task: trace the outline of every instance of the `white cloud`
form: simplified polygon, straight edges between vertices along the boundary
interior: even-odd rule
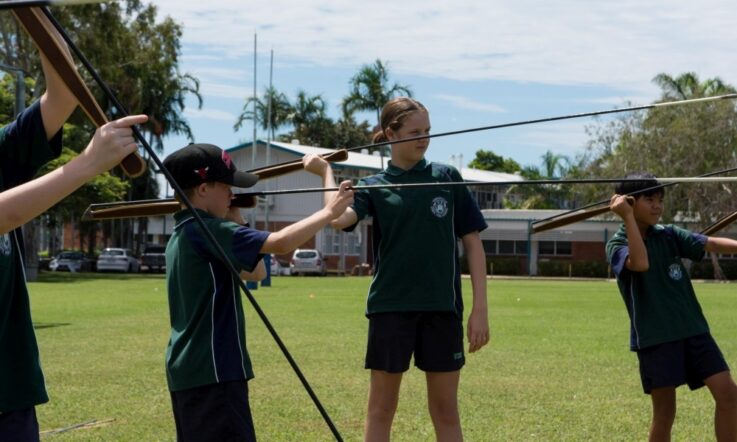
[[[555,84],[580,84],[605,85],[641,93],[652,93],[651,77],[660,72],[678,73],[697,69],[702,77],[731,74],[737,71],[737,62],[731,55],[737,35],[737,28],[731,23],[735,4],[730,0],[707,0],[692,2],[666,0],[602,2],[563,0],[553,2],[486,0],[450,2],[438,0],[377,0],[369,4],[344,0],[316,1],[272,0],[268,2],[243,2],[239,0],[161,0],[156,2],[160,10],[184,25],[184,43],[223,57],[245,57],[253,52],[253,34],[258,30],[260,47],[273,47],[281,59],[323,66],[356,66],[378,57],[390,61],[396,72],[458,80],[508,80]]]
[[[209,81],[200,83],[200,91],[203,96],[229,98],[242,99],[244,102],[253,95],[253,91],[251,88],[236,85],[230,82],[222,83],[214,83]],[[207,76],[198,71],[198,75],[204,78],[208,78]]]
[[[478,102],[465,97],[453,95],[441,94],[435,94],[434,98],[450,103],[454,106],[462,109],[489,112],[505,112],[505,109],[498,105],[486,103]]]
[[[189,119],[196,120],[213,120],[230,122],[231,123],[235,123],[237,116],[232,114],[232,113],[216,109],[212,109],[206,108],[198,110],[193,108],[186,108],[184,112],[185,117]]]

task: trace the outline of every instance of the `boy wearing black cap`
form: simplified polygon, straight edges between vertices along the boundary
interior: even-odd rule
[[[256,440],[249,406],[247,381],[254,376],[245,343],[245,323],[238,283],[221,260],[188,209],[175,214],[174,232],[168,243],[166,252],[167,278],[171,326],[171,334],[166,353],[166,367],[178,441],[229,440]],[[228,153],[215,146],[207,144],[192,144],[168,156],[163,162],[227,255],[230,262],[240,271],[253,272],[266,253],[288,253],[311,238],[332,220],[342,214],[354,199],[349,180],[341,183],[340,189],[324,208],[310,216],[277,232],[271,233],[245,227],[238,208],[230,208],[232,196],[231,186],[246,188],[254,185],[259,177],[236,169]],[[303,160],[306,170],[322,174],[316,156],[306,156]]]
[[[659,186],[653,174],[637,173],[626,178],[643,180],[623,182],[618,185],[610,204],[611,210],[622,218],[623,224],[607,244],[606,251],[630,317],[631,333],[630,348],[637,353],[644,392],[651,396],[653,412],[650,434],[650,441],[669,441],[676,412],[676,387],[687,383],[692,390],[707,385],[715,401],[715,430],[718,441],[737,441],[737,389],[722,353],[711,335],[687,272],[681,263],[682,258],[698,261],[703,257],[704,252],[737,253],[737,241],[720,237],[710,237],[682,229],[676,226],[658,224],[663,208],[664,189]],[[635,193],[634,202],[625,195]]]

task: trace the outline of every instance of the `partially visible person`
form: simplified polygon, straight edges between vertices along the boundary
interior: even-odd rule
[[[23,260],[23,237],[20,226],[42,213],[96,175],[112,168],[137,147],[130,126],[146,122],[147,116],[128,117],[107,124],[98,129],[84,152],[67,164],[39,178],[33,179],[40,167],[61,153],[61,128],[76,106],[76,100],[46,58],[40,55],[47,87],[45,93],[12,122],[0,130],[0,441],[39,441],[39,430],[35,406],[47,402],[48,398],[32,321]]]
[[[717,441],[737,442],[737,388],[721,351],[712,336],[682,259],[701,261],[705,251],[733,254],[737,252],[737,241],[727,238],[706,236],[671,225],[658,224],[664,208],[664,188],[659,187],[654,175],[647,173],[635,173],[624,177],[635,181],[625,181],[617,185],[610,204],[611,209],[624,223],[606,245],[607,256],[613,270],[630,318],[630,349],[637,353],[643,390],[651,397],[653,415],[649,433],[649,441],[669,441],[676,414],[676,388],[686,383],[692,390],[707,386],[716,404],[714,422]]]

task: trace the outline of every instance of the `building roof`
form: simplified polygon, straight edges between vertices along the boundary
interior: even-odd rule
[[[491,182],[522,181],[525,179],[518,175],[498,172],[486,171],[464,167],[459,169],[465,181],[482,182]],[[366,153],[353,152],[349,152],[347,161],[339,163],[342,167],[356,168],[378,172],[382,169],[380,156]],[[334,152],[334,150],[320,147],[308,146],[297,144],[274,141],[271,141],[271,148],[294,154],[299,157],[312,153],[317,154],[324,154]],[[248,142],[226,149],[227,152],[231,153],[246,149],[251,149],[253,142]],[[256,140],[260,146],[266,146],[266,142],[262,140]],[[384,161],[389,161],[386,157]]]

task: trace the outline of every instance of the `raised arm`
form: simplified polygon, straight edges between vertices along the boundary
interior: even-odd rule
[[[614,195],[611,200],[610,205],[611,211],[621,217],[624,223],[627,235],[629,254],[625,263],[625,266],[628,270],[636,272],[646,272],[649,268],[649,260],[642,236],[634,216],[632,206],[626,195]]]
[[[97,129],[93,138],[84,151],[68,163],[41,177],[0,193],[0,234],[3,234],[25,223],[39,215],[75,190],[96,175],[109,170],[119,163],[121,159],[138,148],[132,134],[131,125],[141,124],[147,120],[145,114],[127,117],[108,123]]]
[[[310,153],[303,158],[304,169],[312,173],[322,177],[323,187],[330,188],[337,187],[335,181],[333,172],[329,163],[321,157]],[[352,225],[356,223],[358,219],[357,215],[352,208],[348,207],[344,212],[334,219],[329,222],[334,229],[339,230]],[[336,192],[324,192],[324,206],[327,206],[330,201],[334,196]]]
[[[350,189],[351,181],[345,181],[340,184],[340,189],[328,203],[323,208],[312,215],[277,232],[270,234],[260,249],[261,253],[271,253],[282,254],[290,252],[307,241],[332,220],[345,211],[348,206],[353,203],[353,190]]]
[[[707,242],[705,246],[705,250],[709,252],[726,253],[733,254],[737,253],[737,241],[729,238],[721,237],[707,237]]]
[[[50,139],[58,132],[74,110],[78,103],[72,92],[68,89],[65,83],[46,57],[39,51],[46,84],[46,90],[40,99],[40,107],[47,138]],[[66,50],[67,55],[71,58],[66,45],[58,33],[54,28],[53,35],[61,44]]]

